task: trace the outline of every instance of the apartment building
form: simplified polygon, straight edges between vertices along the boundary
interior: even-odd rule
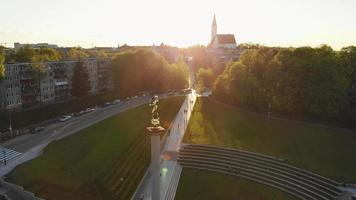
[[[33,63],[25,63],[5,64],[5,78],[0,87],[2,106],[3,108],[14,109],[29,108],[52,103],[66,101],[71,98],[70,94],[72,77],[73,77],[74,69],[77,65],[79,61],[60,61],[58,62],[51,62],[43,63],[45,69],[43,73],[37,73],[32,70]],[[113,87],[111,74],[108,69],[110,63],[110,59],[100,59],[90,58],[82,61],[84,66],[88,72],[90,84],[90,94],[94,95],[103,92],[110,90]]]

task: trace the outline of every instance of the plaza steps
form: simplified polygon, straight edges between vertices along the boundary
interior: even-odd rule
[[[243,178],[267,185],[271,186],[288,193],[300,199],[307,200],[331,200],[336,199],[342,195],[342,191],[336,187],[341,185],[337,182],[308,171],[295,167],[284,162],[283,160],[269,156],[236,149],[211,146],[209,145],[185,145],[181,147],[178,158],[178,162],[184,167],[189,168],[212,171],[235,176]]]
[[[10,149],[4,148],[2,149],[0,149],[0,161],[3,165],[4,164],[4,160],[8,161],[16,157],[21,155],[21,153]]]
[[[174,200],[177,188],[178,188],[179,181],[181,174],[182,170],[182,166],[181,165],[177,163],[177,164],[174,170],[174,174],[172,176],[172,180],[171,178],[170,184],[165,197],[164,200]]]

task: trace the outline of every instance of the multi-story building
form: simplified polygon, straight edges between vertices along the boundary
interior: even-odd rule
[[[57,62],[52,62],[42,63],[44,70],[40,73],[33,70],[34,63],[25,63],[5,64],[5,78],[0,87],[2,104],[4,108],[12,109],[27,108],[48,104],[56,102],[66,101],[70,99],[70,95],[71,85],[74,69],[77,65],[79,61],[61,61]],[[110,59],[96,59],[92,58],[81,61],[88,72],[90,85],[90,94],[93,95],[110,90],[113,86],[111,74],[109,70]]]
[[[6,74],[1,84],[1,96],[0,100],[2,100],[3,101],[2,106],[8,108],[17,107],[22,105],[22,93],[21,89],[20,78],[21,78],[19,73],[20,69],[21,66],[14,66],[5,65],[5,68]]]
[[[16,42],[15,44],[14,42],[14,47],[15,51],[25,47],[28,46],[35,49],[44,48],[58,48],[58,45],[54,44],[43,43],[29,44],[23,44]]]
[[[109,91],[112,87],[113,89],[113,78],[111,74],[110,67],[110,60],[108,59],[98,59],[97,62],[97,89],[100,91],[104,91],[102,92]]]

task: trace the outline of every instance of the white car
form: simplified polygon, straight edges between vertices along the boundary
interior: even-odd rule
[[[69,120],[73,117],[69,115],[65,115],[63,116],[59,119],[60,122],[64,122]]]
[[[113,104],[117,104],[121,102],[118,98],[117,100],[115,100],[111,103]]]
[[[92,108],[87,108],[85,111],[85,113],[89,113],[94,111],[96,109]]]

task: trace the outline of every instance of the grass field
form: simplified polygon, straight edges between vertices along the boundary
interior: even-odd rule
[[[234,109],[205,98],[200,98],[195,106],[193,114],[184,139],[185,143],[208,144],[244,149],[251,151],[283,158],[289,163],[312,171],[322,175],[339,181],[348,182],[356,182],[356,136],[355,132],[318,126],[300,122],[274,119],[269,120],[262,116]]]
[[[175,200],[244,200],[296,200],[296,198],[278,190],[250,181],[226,175],[211,172],[189,169],[183,169],[176,196]]]
[[[8,181],[24,186],[25,189],[33,192],[40,197],[50,200],[86,200],[119,199],[128,199],[132,195],[149,164],[149,148],[147,135],[145,133],[145,127],[149,122],[150,116],[150,108],[145,105],[124,112],[100,122],[62,140],[53,143],[46,147],[43,155],[18,167],[8,175]],[[160,101],[160,119],[164,127],[168,127],[178,111],[184,99],[183,97],[177,97]]]

